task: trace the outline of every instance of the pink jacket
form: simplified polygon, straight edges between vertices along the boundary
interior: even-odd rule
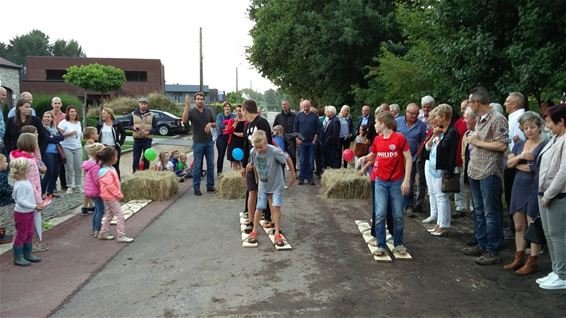
[[[84,186],[84,192],[85,196],[92,198],[99,197],[100,195],[100,190],[98,176],[99,171],[100,167],[95,160],[90,159],[83,162],[82,167],[85,173]]]
[[[41,181],[38,166],[35,159],[34,160],[34,155],[29,153],[18,150],[14,150],[10,152],[10,160],[21,158],[26,158],[30,165],[30,170],[27,176],[28,179],[32,185],[36,202],[38,205],[43,203],[41,185]]]
[[[105,201],[118,201],[123,199],[123,195],[121,191],[121,186],[119,178],[116,171],[113,167],[104,167],[100,168],[98,173],[100,190],[100,197]]]

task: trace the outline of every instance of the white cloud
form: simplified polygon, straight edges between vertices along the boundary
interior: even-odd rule
[[[248,0],[171,1],[125,0],[85,0],[81,1],[65,0],[42,1],[36,0],[20,0],[10,13],[3,9],[0,41],[8,43],[13,37],[27,33],[33,29],[41,30],[49,36],[51,43],[57,39],[76,39],[89,57],[142,58],[151,58],[160,59],[165,68],[166,83],[199,84],[199,27],[203,27],[204,85],[222,90],[231,91],[235,90],[235,68],[239,67],[239,88],[249,87],[251,82],[254,89],[261,91],[274,87],[272,83],[260,76],[245,59],[245,48],[253,43],[249,33],[253,23],[247,17]]]

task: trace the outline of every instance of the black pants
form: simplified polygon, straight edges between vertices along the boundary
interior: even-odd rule
[[[323,169],[328,168],[339,169],[341,165],[340,164],[340,152],[341,146],[339,143],[338,145],[334,144],[327,144],[322,146],[323,160]]]
[[[64,190],[66,190],[68,187],[66,181],[66,174],[64,164],[62,164],[60,165],[59,180],[61,185],[61,189]]]
[[[139,168],[139,163],[146,149],[151,148],[152,140],[153,139],[147,138],[144,139],[140,138],[138,139],[134,139],[133,148],[133,156],[132,171],[135,173]],[[149,169],[150,163],[144,156],[143,158],[144,166],[144,170]]]
[[[512,188],[514,181],[516,173],[516,169],[504,169],[504,192],[505,200],[507,205],[507,209],[511,208],[510,207]],[[512,214],[508,214],[509,216],[510,224],[509,228],[514,232],[514,222]],[[503,212],[502,217],[505,212],[501,211]]]
[[[218,174],[222,173],[223,169],[224,160],[226,152],[226,150],[228,146],[228,135],[221,134],[216,140],[216,146],[218,154],[217,163],[217,174]]]
[[[350,138],[341,138],[340,141],[340,145],[341,145],[339,153],[339,155],[343,153],[344,151],[345,150],[350,148],[351,142]],[[348,162],[349,161],[343,160],[343,167],[346,168],[347,168]]]

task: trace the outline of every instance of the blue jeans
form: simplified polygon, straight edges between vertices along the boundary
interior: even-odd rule
[[[299,179],[304,179],[313,180],[313,173],[315,154],[315,144],[311,143],[301,143],[298,147],[299,156],[300,160],[300,166]]]
[[[92,200],[93,200],[95,205],[95,209],[93,215],[92,227],[93,231],[100,231],[101,227],[102,218],[103,218],[105,210],[104,201],[100,198],[102,197],[93,197]]]
[[[47,170],[44,176],[41,181],[42,194],[53,194],[55,190],[56,182],[58,178],[60,173],[61,163],[61,158],[59,153],[46,153],[44,157],[44,162],[47,168]]]
[[[132,169],[134,173],[139,169],[139,162],[142,157],[143,156],[144,167],[143,171],[149,169],[150,162],[149,161],[145,159],[144,155],[143,155],[144,153],[146,149],[151,148],[152,143],[152,139],[145,139],[139,138],[141,139],[134,139],[132,154],[133,152],[133,158]]]
[[[386,234],[385,232],[386,218],[388,207],[391,206],[393,215],[393,234],[394,246],[398,246],[403,244],[403,238],[404,220],[403,209],[404,199],[401,190],[401,185],[403,180],[393,181],[388,182],[377,179],[375,181],[375,199],[374,203],[375,207],[375,232],[379,248],[380,247],[386,247]]]
[[[193,143],[193,156],[194,160],[193,175],[193,186],[195,190],[200,190],[200,186],[202,171],[203,157],[206,157],[207,171],[207,185],[206,183],[207,190],[214,189],[214,142],[210,141],[210,142],[197,143]]]
[[[494,175],[480,180],[469,179],[472,192],[475,221],[475,236],[480,248],[488,253],[497,255],[502,246],[503,239],[502,224],[502,188],[501,179]]]

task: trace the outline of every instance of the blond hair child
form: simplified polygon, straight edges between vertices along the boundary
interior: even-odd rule
[[[88,126],[83,130],[83,137],[86,142],[84,146],[84,151],[86,155],[87,161],[90,156],[88,152],[87,147],[97,142],[98,140],[98,132],[96,127]],[[96,208],[95,204],[91,197],[90,197],[85,194],[83,202],[83,206],[81,209],[81,214],[84,216],[88,216],[89,212],[94,212]],[[83,171],[84,169],[84,165],[85,161],[83,161]],[[86,179],[85,181],[82,183],[86,183]],[[84,193],[84,188],[83,191]]]
[[[96,158],[100,152],[104,149],[104,145],[100,143],[93,143],[85,146],[85,149],[90,159],[83,161],[82,167],[84,172],[84,191],[85,197],[94,202],[92,226],[92,233],[93,237],[97,237],[101,227],[102,218],[104,214],[104,203],[100,196],[100,188],[98,178],[98,173],[100,169],[100,165],[97,163]]]

